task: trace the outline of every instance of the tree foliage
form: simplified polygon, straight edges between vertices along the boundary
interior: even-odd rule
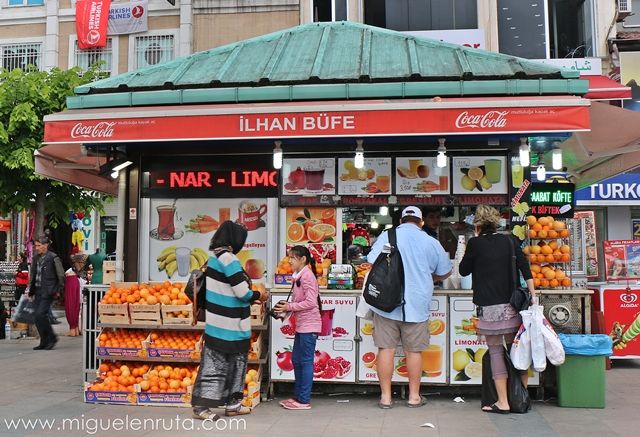
[[[64,110],[66,106],[66,97],[73,95],[74,87],[91,82],[97,78],[97,69],[82,72],[78,67],[64,71],[56,68],[50,71],[26,70],[17,69],[0,71],[0,215],[13,211],[18,212],[35,208],[38,213],[45,214],[52,218],[54,223],[68,220],[68,211],[75,210],[102,209],[103,195],[36,175],[34,171],[34,151],[41,147],[44,134],[43,116]]]

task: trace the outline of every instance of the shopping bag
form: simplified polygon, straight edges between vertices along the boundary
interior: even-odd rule
[[[529,328],[530,322],[531,321],[527,320],[528,324],[525,325],[523,317],[523,321],[515,337],[510,353],[511,359],[516,369],[523,370],[527,370],[531,365],[532,360],[531,351],[531,344]]]
[[[17,306],[13,317],[13,321],[17,323],[34,324],[35,322],[35,302],[31,300],[28,296],[22,295],[19,302]]]
[[[546,369],[547,359],[545,349],[543,330],[543,323],[544,317],[542,311],[542,307],[538,305],[532,305],[528,311],[531,313],[530,324],[531,352],[534,371],[542,372]]]
[[[493,379],[492,374],[490,355],[489,353],[484,353],[482,360],[482,374],[481,397],[481,407],[489,406],[493,405],[498,399],[497,393]]]
[[[564,363],[565,359],[565,351],[559,337],[546,318],[542,317],[542,331],[546,356],[550,363],[555,366],[558,366]]]
[[[522,414],[527,413],[530,408],[531,403],[528,391],[522,383],[521,376],[521,371],[515,368],[510,358],[510,354],[505,350],[505,357],[508,374],[508,381],[507,385],[508,397],[511,412]]]
[[[356,317],[366,320],[373,320],[373,312],[370,305],[366,301],[362,295],[358,302],[356,310]],[[367,272],[362,283],[366,284],[367,279],[370,272]],[[364,291],[364,284],[363,286],[363,293]]]

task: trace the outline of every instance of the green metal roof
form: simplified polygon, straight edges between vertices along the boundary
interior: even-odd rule
[[[579,73],[507,55],[464,47],[352,22],[328,22],[307,24],[201,52],[162,64],[118,75],[75,88],[78,96],[69,98],[70,108],[105,106],[105,93],[114,94],[108,106],[140,104],[171,104],[188,103],[183,98],[185,93],[175,91],[211,89],[211,102],[232,101],[250,101],[237,98],[244,89],[253,101],[278,100],[295,100],[294,93],[305,99],[327,99],[326,90],[332,90],[335,98],[406,97],[398,92],[412,85],[415,93],[420,88],[420,96],[441,95],[584,94],[588,88],[587,81],[579,81]],[[389,84],[403,85],[389,94]],[[352,94],[354,89],[366,90],[361,97]],[[351,94],[345,91],[345,85],[357,85],[361,87],[351,87]],[[141,92],[136,102],[130,93]],[[86,98],[93,94],[104,94],[99,98]],[[541,81],[554,82],[545,86]],[[339,85],[325,87],[318,85]]]

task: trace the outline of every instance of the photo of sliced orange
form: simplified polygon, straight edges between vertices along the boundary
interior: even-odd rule
[[[309,241],[313,243],[318,243],[323,241],[325,237],[324,231],[322,228],[318,229],[318,227],[324,226],[322,225],[314,225],[316,226],[309,227],[307,231],[307,236]]]
[[[445,322],[439,319],[432,319],[434,320],[429,320],[428,325],[429,330],[431,335],[435,336],[440,334],[444,332],[445,328]]]
[[[287,231],[287,237],[290,242],[299,242],[303,240],[305,234],[305,230],[303,225],[297,222],[293,222],[288,225]]]
[[[336,230],[335,226],[329,224],[323,223],[319,224],[317,224],[313,226],[317,231],[322,232],[325,237],[334,237],[336,234]]]

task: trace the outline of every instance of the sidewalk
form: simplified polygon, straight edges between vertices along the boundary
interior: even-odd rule
[[[33,351],[36,340],[0,341],[0,436],[78,436],[82,435],[127,436],[179,435],[183,437],[221,435],[289,437],[294,436],[414,436],[577,436],[638,436],[638,412],[640,408],[640,361],[614,362],[614,369],[607,372],[607,408],[603,410],[558,408],[553,400],[547,403],[535,402],[532,411],[525,415],[499,415],[480,412],[478,397],[465,396],[466,403],[454,403],[452,394],[427,395],[439,391],[437,387],[423,387],[430,402],[423,408],[409,409],[397,398],[393,409],[384,411],[377,408],[377,397],[370,395],[316,396],[311,411],[285,411],[276,403],[280,399],[260,404],[251,415],[244,417],[246,430],[232,431],[222,426],[245,428],[242,423],[225,421],[212,426],[214,430],[191,430],[192,426],[202,426],[200,421],[191,421],[190,408],[131,407],[85,404],[82,400],[82,338],[61,337],[54,351]],[[45,431],[37,422],[35,429],[8,429],[4,419],[45,419],[58,421]],[[153,419],[159,430],[148,427],[135,431],[132,419]],[[63,419],[78,419],[74,429],[57,430]],[[117,430],[116,424],[107,420],[120,419],[131,422],[129,430]],[[55,327],[61,334],[67,330],[67,324],[63,322]],[[436,428],[419,427],[426,422],[432,423]],[[77,430],[84,420],[84,431]]]

